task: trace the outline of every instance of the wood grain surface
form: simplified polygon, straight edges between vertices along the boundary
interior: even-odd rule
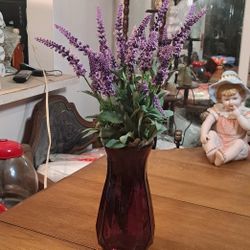
[[[148,173],[153,203],[155,219],[155,238],[150,250],[167,249],[241,249],[250,249],[250,164],[249,160],[228,163],[219,168],[209,164],[201,147],[191,149],[152,150],[148,162]],[[37,233],[39,238],[44,236],[62,240],[66,242],[95,249],[99,249],[96,238],[95,225],[99,203],[106,172],[106,158],[103,157],[87,167],[29,198],[0,216],[0,221],[21,227]],[[0,234],[4,230],[0,226]],[[43,248],[47,250],[56,248]]]
[[[3,250],[15,249],[18,250],[39,250],[43,249],[64,250],[81,249],[86,250],[90,250],[94,248],[90,248],[76,244],[68,242],[67,241],[54,238],[38,233],[28,230],[15,226],[0,222],[0,249]]]

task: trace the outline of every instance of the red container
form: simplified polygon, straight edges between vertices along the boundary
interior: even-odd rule
[[[33,194],[37,192],[38,188],[38,179],[37,174],[30,160],[25,156],[24,151],[21,144],[17,142],[5,139],[0,139],[0,201],[5,207],[9,208],[23,200]]]

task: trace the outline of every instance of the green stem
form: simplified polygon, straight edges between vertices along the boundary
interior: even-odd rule
[[[90,84],[88,80],[84,74],[83,77],[90,89],[94,92],[91,85]]]

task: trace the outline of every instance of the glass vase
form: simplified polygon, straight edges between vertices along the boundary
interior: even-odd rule
[[[151,198],[146,169],[146,162],[152,146],[148,146],[140,149],[133,147],[129,147],[121,149],[112,149],[106,148],[107,158],[107,174],[100,203],[96,226],[98,242],[104,250],[143,250],[148,248],[153,243],[154,227],[154,219]]]

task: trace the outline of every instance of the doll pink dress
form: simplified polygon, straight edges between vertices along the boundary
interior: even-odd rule
[[[246,131],[242,128],[241,127],[238,122],[237,119],[228,112],[224,110],[223,109],[223,104],[219,103],[213,106],[213,107],[208,109],[209,112],[215,117],[216,121],[214,129],[217,133],[218,137],[216,144],[218,144],[215,146],[223,152],[234,143],[236,139],[242,139],[245,143],[240,153],[236,158],[235,160],[243,159],[247,158],[249,151],[249,146],[247,140],[247,131]],[[249,119],[250,119],[250,109],[243,106],[239,108],[242,115]]]

